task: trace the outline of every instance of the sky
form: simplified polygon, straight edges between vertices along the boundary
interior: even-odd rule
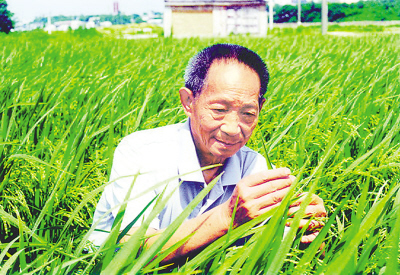
[[[120,12],[126,14],[142,14],[143,12],[154,11],[163,11],[164,7],[164,0],[6,0],[8,4],[8,10],[14,14],[13,19],[19,22],[25,23],[33,21],[35,17],[63,15],[85,15],[108,14],[113,14],[113,6],[114,2],[118,2]]]

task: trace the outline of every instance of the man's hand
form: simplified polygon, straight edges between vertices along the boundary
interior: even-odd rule
[[[128,241],[129,241],[130,237],[140,228],[138,227],[132,227],[123,238],[122,237],[119,243],[124,243]],[[160,232],[159,231],[153,228],[151,228],[149,227],[146,232],[146,236],[150,237],[149,236],[155,235]]]
[[[296,178],[290,174],[290,170],[287,168],[279,168],[272,170],[268,170],[243,178],[237,185],[230,199],[224,204],[226,213],[227,222],[230,223],[236,202],[238,200],[237,208],[234,220],[234,228],[250,220],[255,218],[268,211],[280,205],[281,202],[288,192],[291,185]]]
[[[243,178],[237,185],[230,199],[224,205],[226,223],[230,224],[236,202],[238,200],[237,208],[234,220],[234,227],[241,225],[280,205],[281,202],[288,192],[291,185],[295,179],[288,168],[277,168],[279,169],[268,170]],[[322,221],[302,219],[298,228],[302,228],[308,224],[307,230],[310,234],[304,235],[301,240],[302,243],[309,243],[313,241],[319,233],[319,229],[325,225]],[[312,195],[312,199],[310,203],[306,208],[305,217],[326,217],[326,212],[323,200],[316,195]],[[289,216],[293,214],[300,209],[300,203],[306,198],[304,193],[290,206],[288,213]]]
[[[162,262],[167,263],[181,257],[186,256],[190,253],[198,251],[222,236],[226,234],[230,225],[236,201],[238,201],[234,222],[234,228],[278,206],[288,192],[291,185],[295,180],[294,176],[290,175],[290,170],[287,168],[278,168],[280,169],[268,170],[243,178],[237,185],[230,199],[224,203],[192,219],[185,221],[177,230],[164,247],[166,249],[190,234],[194,234],[186,243],[166,257]],[[306,209],[306,216],[318,217],[327,215],[322,200],[318,196],[314,195],[310,204]],[[149,228],[146,235],[149,237],[145,243],[150,246],[153,244],[164,229],[158,230]],[[289,216],[298,210],[300,203],[304,200],[304,196],[300,196],[297,201],[290,205]],[[303,236],[302,242],[307,243],[315,239],[318,233],[311,230],[312,234],[307,236]],[[323,222],[311,221],[308,227],[309,229],[323,227]],[[121,243],[126,242],[129,238],[138,228],[132,228],[128,233],[121,241]],[[303,227],[307,224],[307,220],[302,220],[299,227]]]
[[[327,213],[325,209],[323,200],[317,195],[313,194],[311,200],[310,204],[306,208],[305,213],[305,217],[311,218],[311,222],[309,219],[302,219],[300,222],[299,228],[302,228],[308,224],[306,231],[309,234],[304,234],[301,239],[301,243],[310,243],[316,238],[319,233],[320,229],[326,224],[319,219],[313,219],[316,218],[326,217]],[[300,205],[304,200],[306,196],[306,193],[302,193],[299,197],[294,203],[292,203],[289,209],[288,214],[290,216],[294,214],[300,209]],[[288,222],[287,224],[288,226],[292,223]]]

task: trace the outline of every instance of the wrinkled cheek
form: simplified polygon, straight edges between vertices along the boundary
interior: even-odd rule
[[[199,116],[199,120],[201,124],[206,125],[211,125],[215,119],[213,117],[211,114],[203,114]]]
[[[254,127],[250,127],[243,130],[245,131],[242,131],[243,137],[244,135],[245,143],[247,143],[247,142],[250,138],[255,128],[255,125]]]
[[[219,127],[217,122],[213,119],[212,120],[211,115],[205,115],[200,118],[200,125],[201,131],[202,133],[207,135],[210,136],[214,135],[218,130]]]
[[[202,132],[200,137],[202,141],[202,144],[206,147],[208,147],[209,143],[208,145],[208,139],[205,134],[203,134]]]

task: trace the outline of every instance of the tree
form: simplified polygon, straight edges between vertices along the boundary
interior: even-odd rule
[[[0,0],[0,32],[4,32],[8,34],[11,30],[13,27],[13,22],[10,18],[14,15],[9,11],[8,12],[7,6],[8,6],[6,1],[4,0]]]
[[[279,6],[277,4],[276,12],[274,15],[274,22],[277,23],[292,22],[296,22],[297,11],[297,7],[289,5]]]

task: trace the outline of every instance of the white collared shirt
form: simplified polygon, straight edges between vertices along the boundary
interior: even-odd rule
[[[93,224],[104,216],[95,229],[110,231],[114,220],[120,208],[115,208],[110,214],[104,215],[110,209],[122,203],[137,173],[140,173],[134,183],[130,198],[135,198],[127,204],[121,228],[125,228],[143,209],[154,197],[165,189],[165,194],[171,193],[172,195],[166,206],[151,223],[150,227],[157,229],[165,228],[174,221],[184,209],[198,194],[206,185],[197,156],[188,121],[187,122],[133,133],[124,138],[115,150],[110,180],[112,183],[105,188],[94,213]],[[244,146],[234,155],[227,160],[223,168],[224,174],[205,198],[189,215],[189,219],[197,216],[229,199],[237,183],[245,176],[268,169],[264,157],[252,150]],[[95,230],[89,238],[95,245],[99,245],[107,238],[107,233]],[[134,226],[139,226],[143,219],[141,217]],[[151,206],[144,214],[146,218],[151,210]],[[151,191],[138,197],[143,192],[150,189]],[[179,180],[183,181],[179,187]],[[175,192],[171,191],[177,188]]]

